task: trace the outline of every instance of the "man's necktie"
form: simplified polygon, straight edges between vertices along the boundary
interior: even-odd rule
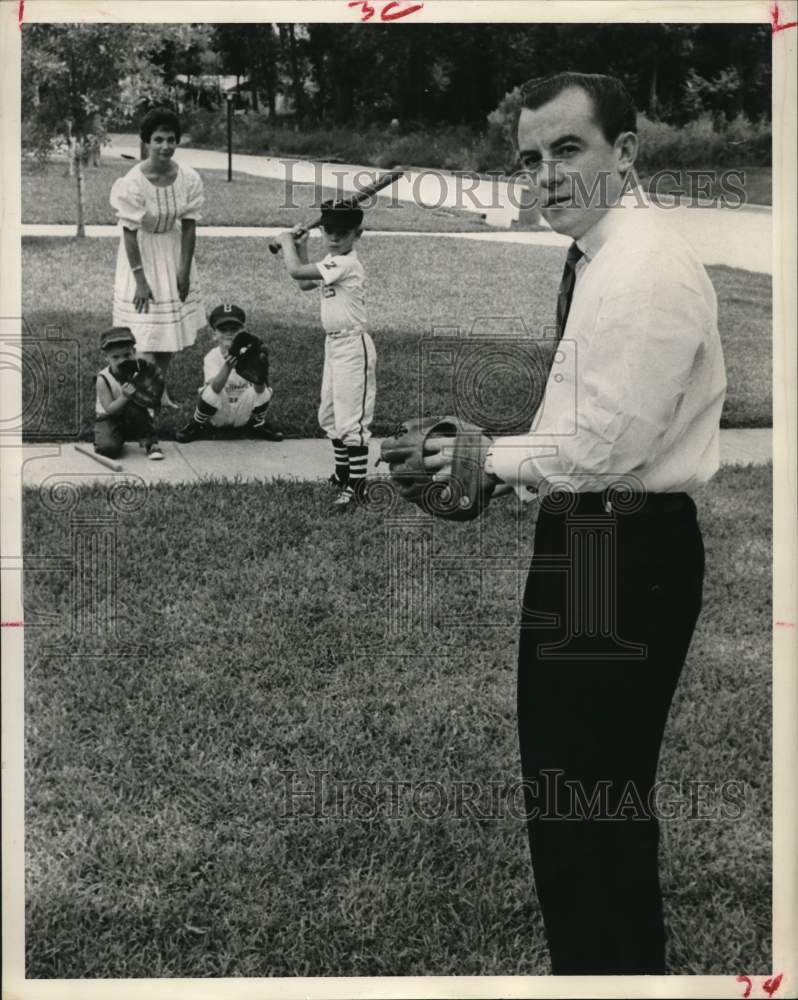
[[[565,328],[569,312],[575,284],[576,274],[576,265],[583,255],[575,240],[569,248],[559,289],[557,304],[557,337],[558,341],[562,338]]]

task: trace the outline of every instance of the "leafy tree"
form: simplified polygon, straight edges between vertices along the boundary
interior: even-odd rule
[[[153,56],[164,44],[165,33],[162,26],[107,24],[23,24],[22,83],[23,146],[44,161],[58,145],[67,146],[70,166],[76,177],[78,212],[77,237],[84,237],[84,166],[90,150],[97,150],[104,132],[103,118],[121,109],[124,79],[133,78],[143,85],[155,88],[161,84],[161,76],[154,67]]]

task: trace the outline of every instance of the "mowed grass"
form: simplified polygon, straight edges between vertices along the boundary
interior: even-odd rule
[[[204,183],[206,202],[202,210],[200,225],[229,226],[293,226],[312,217],[323,199],[342,196],[333,188],[325,188],[234,172],[232,182],[228,182],[226,170],[199,170]],[[64,224],[77,222],[76,180],[68,176],[66,162],[53,161],[41,168],[22,165],[22,223]],[[367,208],[367,226],[374,230],[441,232],[489,231],[490,227],[475,213],[445,208],[426,208],[384,196],[378,196],[375,206]],[[109,201],[112,183],[132,169],[132,161],[106,161],[98,167],[87,167],[85,171],[85,224],[115,224],[117,220]]]
[[[370,326],[378,351],[378,388],[374,433],[383,435],[410,414],[458,411],[473,422],[505,433],[528,428],[542,389],[546,353],[552,349],[553,311],[564,258],[561,249],[442,238],[374,236],[366,233],[358,249],[367,272]],[[117,244],[116,239],[27,238],[23,240],[23,312],[33,356],[24,384],[26,437],[91,437],[94,411],[94,375],[104,364],[97,347],[99,331],[110,325]],[[207,238],[198,241],[197,257],[206,305],[231,300],[246,308],[252,329],[269,344],[274,392],[270,413],[290,437],[319,437],[316,413],[324,358],[318,292],[301,293],[286,273],[280,257],[271,256],[263,240]],[[771,425],[771,278],[721,266],[708,269],[719,295],[719,328],[724,347],[729,387],[722,423],[730,428]],[[160,433],[167,439],[190,416],[202,377],[202,357],[213,341],[206,329],[193,347],[174,356],[169,376],[170,392],[183,403],[181,411],[163,416]],[[57,346],[43,344],[48,328],[59,329],[71,352],[63,381],[50,376],[45,395],[34,378]],[[320,241],[311,242],[311,256],[320,252]],[[42,406],[27,405],[35,396]]]
[[[69,577],[51,570],[26,575],[26,723],[27,977],[116,977],[545,974],[548,964],[530,873],[525,826],[512,796],[519,774],[514,712],[518,607],[531,549],[532,512],[509,501],[494,504],[477,526],[435,523],[431,542],[432,634],[406,613],[419,599],[391,589],[398,544],[384,512],[331,519],[322,486],[219,483],[152,488],[135,513],[117,513],[116,639],[69,635]],[[659,773],[675,815],[664,821],[661,867],[670,937],[669,972],[684,974],[770,973],[771,864],[770,468],[725,468],[697,497],[708,552],[704,607],[671,714]],[[25,495],[25,559],[70,554],[69,514],[56,515],[29,489]],[[104,491],[82,490],[79,513],[109,513]],[[41,611],[62,617],[50,627],[34,627]],[[465,782],[474,807],[458,808]],[[442,556],[463,557],[459,569],[437,560]]]

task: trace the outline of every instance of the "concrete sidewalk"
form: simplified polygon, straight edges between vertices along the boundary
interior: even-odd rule
[[[570,237],[548,231],[544,232],[526,231],[456,232],[380,231],[368,229],[363,238],[372,236],[428,238],[470,239],[480,241],[562,247],[568,246],[571,242]],[[197,229],[199,234],[205,237],[236,238],[268,238],[285,231],[285,227],[269,227],[207,226],[199,225]],[[75,224],[28,224],[21,225],[21,235],[29,237],[75,237]],[[120,229],[113,225],[86,225],[85,230],[87,238],[119,238]],[[310,230],[312,236],[320,236],[320,230]]]
[[[23,449],[22,481],[25,486],[43,486],[65,481],[81,484],[109,481],[109,477],[133,476],[147,484],[174,484],[216,480],[267,481],[277,479],[314,480],[327,479],[332,469],[332,456],[329,442],[320,439],[295,439],[277,443],[242,440],[207,440],[181,445],[173,441],[161,442],[166,460],[152,463],[135,443],[128,445],[121,461],[122,471],[116,472],[75,450],[73,444],[26,445]],[[765,429],[721,430],[721,462],[726,465],[767,464],[772,458],[772,430]],[[369,473],[382,470],[375,468],[379,454],[380,440],[373,439],[370,446]]]

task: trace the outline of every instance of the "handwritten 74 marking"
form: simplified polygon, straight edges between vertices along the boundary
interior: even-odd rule
[[[777,976],[766,979],[762,985],[762,989],[767,996],[772,998],[780,986],[783,978],[783,972]],[[742,995],[743,1000],[747,1000],[751,995],[753,984],[751,977],[743,975],[739,975],[736,982],[745,983],[745,990]]]

